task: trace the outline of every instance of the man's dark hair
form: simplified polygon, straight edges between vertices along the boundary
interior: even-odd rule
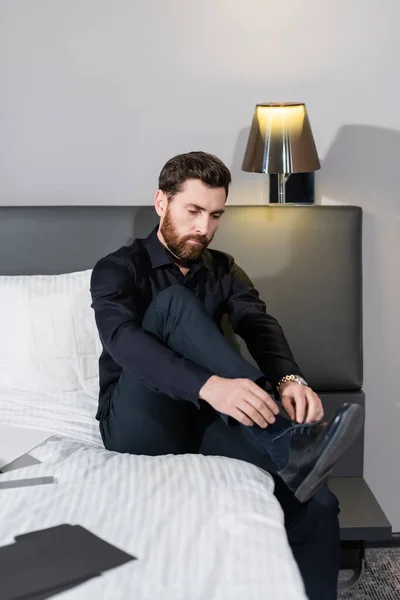
[[[227,197],[231,178],[230,171],[220,159],[213,155],[202,151],[196,151],[178,155],[172,158],[164,165],[159,176],[159,189],[166,193],[169,199],[181,191],[185,182],[190,179],[198,179],[205,185],[214,188],[224,187]]]

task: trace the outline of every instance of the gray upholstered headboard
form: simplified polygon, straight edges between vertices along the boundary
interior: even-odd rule
[[[364,403],[362,388],[362,306],[361,209],[357,207],[299,206],[271,206],[229,207],[212,246],[232,254],[253,280],[269,310],[282,324],[298,362],[313,387],[322,394],[328,413],[344,400]],[[138,237],[145,237],[158,221],[153,207],[2,207],[0,211],[0,275],[29,274],[53,274],[91,268],[100,257]],[[362,437],[337,467],[336,475],[361,475],[363,463],[363,441]]]

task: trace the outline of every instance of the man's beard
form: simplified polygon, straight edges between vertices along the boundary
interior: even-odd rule
[[[183,263],[189,263],[198,260],[205,250],[210,242],[207,237],[193,234],[189,234],[184,236],[179,236],[172,221],[169,209],[167,209],[160,231],[166,244],[167,248],[173,256],[173,259],[177,259]],[[190,244],[189,240],[194,240],[200,242],[201,245],[197,244]]]

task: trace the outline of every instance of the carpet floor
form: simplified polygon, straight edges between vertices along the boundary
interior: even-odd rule
[[[400,600],[400,548],[388,548],[366,549],[366,556],[365,571],[361,580],[355,587],[348,591],[342,591],[339,593],[338,600]],[[344,579],[348,578],[348,573],[342,572],[339,579]]]

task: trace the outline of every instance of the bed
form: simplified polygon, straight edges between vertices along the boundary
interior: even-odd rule
[[[91,269],[98,258],[138,236],[146,236],[156,221],[151,209],[107,207],[72,207],[24,208],[0,209],[0,328],[3,338],[0,353],[0,422],[47,431],[50,438],[29,453],[29,460],[0,475],[1,481],[40,476],[54,476],[56,484],[0,491],[2,518],[0,522],[0,546],[12,543],[16,535],[64,523],[78,524],[139,559],[101,575],[62,594],[66,599],[121,598],[177,600],[220,600],[247,599],[302,600],[306,598],[300,576],[287,542],[281,509],[273,494],[273,481],[267,473],[247,463],[226,458],[188,455],[154,457],[122,455],[103,449],[95,416],[97,401],[97,363],[100,347],[90,305],[89,282]]]

